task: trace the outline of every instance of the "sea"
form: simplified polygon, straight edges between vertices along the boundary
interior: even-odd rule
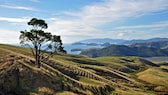
[[[91,48],[104,48],[102,46],[98,45],[94,46],[96,45],[78,45],[74,44],[76,45],[72,44],[64,44],[63,46],[65,50],[66,50],[68,54],[80,54],[82,52],[80,51],[70,51],[73,49],[83,49],[83,50]]]

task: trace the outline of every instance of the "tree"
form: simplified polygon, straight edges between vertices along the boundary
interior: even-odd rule
[[[42,19],[32,18],[27,24],[33,27],[32,28],[30,31],[24,30],[25,31],[20,31],[21,35],[20,36],[20,44],[25,45],[23,46],[28,46],[30,48],[33,55],[35,59],[35,63],[40,69],[41,63],[42,62],[49,59],[49,58],[53,56],[53,54],[55,54],[59,52],[61,52],[66,53],[66,52],[62,46],[63,45],[62,42],[61,37],[56,35],[52,35],[50,32],[44,32],[43,29],[47,29],[48,27],[47,23],[43,20]]]

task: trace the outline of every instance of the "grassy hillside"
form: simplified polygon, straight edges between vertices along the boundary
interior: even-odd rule
[[[85,95],[144,95],[150,95],[163,94],[168,93],[164,90],[168,87],[157,83],[157,81],[162,81],[166,82],[167,80],[166,76],[167,76],[167,66],[161,66],[137,57],[108,57],[90,58],[86,56],[80,55],[61,55],[63,54],[56,55],[48,61],[43,62],[41,68],[36,68],[34,63],[35,63],[33,58],[29,49],[25,48],[7,45],[0,45],[0,87],[0,95],[7,94],[30,95],[80,95],[78,94]],[[155,81],[151,82],[147,77],[146,81],[143,76],[147,76],[152,77]],[[159,75],[154,74],[159,71],[160,71]],[[148,76],[148,72],[154,72],[149,74]]]

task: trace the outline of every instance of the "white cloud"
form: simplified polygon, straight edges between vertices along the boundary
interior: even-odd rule
[[[126,34],[124,33],[119,33],[118,36],[120,37],[122,37]]]
[[[0,7],[12,9],[17,9],[21,10],[34,11],[38,11],[38,10],[32,7],[21,6],[15,5],[0,5]]]
[[[16,23],[26,22],[30,20],[30,18],[28,17],[15,18],[4,17],[0,17],[0,21],[4,21]]]
[[[168,8],[168,0],[105,0],[102,2],[100,2],[85,6],[86,7],[81,8],[81,10],[76,12],[68,11],[64,12],[67,17],[61,18],[52,18],[52,22],[50,23],[49,28],[50,31],[54,31],[53,33],[62,35],[63,37],[67,39],[65,42],[72,42],[70,39],[75,36],[72,35],[83,35],[79,37],[76,37],[76,41],[77,40],[85,39],[81,37],[84,36],[86,40],[86,37],[94,38],[103,37],[110,37],[112,36],[114,31],[105,32],[102,28],[101,30],[101,26],[113,24],[114,25],[118,22],[120,22],[127,19],[128,18],[132,18],[139,17],[150,14],[154,12],[156,12],[164,10],[167,8]],[[166,24],[145,25],[137,26],[132,26],[135,28],[150,27],[148,28],[156,27],[160,27],[167,26],[167,22]],[[132,27],[123,26],[125,27],[118,27],[118,29],[130,28]],[[117,33],[116,36],[124,36],[124,33]]]
[[[13,31],[4,29],[0,29],[0,34],[1,32],[0,39],[0,43],[7,44],[18,44],[19,42],[19,38],[20,32]]]
[[[145,15],[149,13],[158,11],[166,9],[168,6],[168,1],[164,0],[106,0],[103,2],[94,4],[83,7],[80,12],[75,12],[67,13],[70,15],[79,17],[81,21],[82,21],[90,25],[100,25],[105,24],[111,22],[113,22],[125,19],[126,18],[133,17],[137,17]],[[151,5],[153,6],[150,6]]]
[[[79,39],[86,38],[90,38],[91,36],[89,35],[94,35],[94,33],[99,31],[99,30],[95,28],[83,23],[83,25],[81,21],[80,23],[80,20],[68,20],[56,19],[52,19],[53,21],[53,23],[49,24],[49,28],[48,30],[53,34],[57,35],[61,35],[63,39],[64,42],[67,43],[73,42]]]

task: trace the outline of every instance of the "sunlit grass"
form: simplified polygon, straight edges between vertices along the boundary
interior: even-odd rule
[[[29,48],[27,48],[16,46],[8,45],[4,44],[0,44],[0,48],[2,48],[14,51],[18,53],[24,54],[30,56],[32,56],[31,51]]]
[[[152,84],[159,85],[167,86],[168,88],[168,73],[161,70],[162,69],[156,68],[150,68],[146,70],[137,74],[138,78],[142,80]]]
[[[111,57],[101,57],[95,58],[93,59],[105,65],[106,66],[107,66],[117,69],[126,68],[128,67],[124,66],[124,64],[121,64],[121,61],[119,57],[113,57],[109,56]]]
[[[115,92],[112,92],[117,94],[110,94],[113,95],[157,95],[153,92],[151,92],[143,90],[137,89],[136,91],[132,89],[128,90],[124,90],[116,88],[118,89],[115,90]]]
[[[98,86],[103,85],[105,85],[105,83],[103,82],[92,79],[85,77],[80,77],[80,80],[79,81],[92,85]]]
[[[123,82],[114,82],[107,78],[111,77],[112,78],[114,77],[110,75],[116,74],[115,75],[123,78],[133,82],[137,80],[136,76],[134,75],[138,72],[130,74],[131,73],[124,73],[120,71],[117,71],[123,68],[132,69],[126,66],[129,65],[127,64],[132,65],[141,66],[147,66],[137,57],[117,57],[111,56],[107,57],[89,58],[85,56],[81,55],[73,55],[57,54],[59,55],[54,55],[50,60],[54,60],[56,68],[54,68],[54,64],[52,67],[52,65],[42,64],[43,66],[39,69],[33,65],[30,64],[22,61],[24,66],[28,67],[29,68],[34,71],[48,75],[52,76],[53,75],[60,75],[60,76],[65,78],[71,86],[73,88],[77,88],[83,91],[85,91],[80,88],[85,88],[89,87],[91,88],[87,89],[89,91],[94,88],[95,89],[100,90],[99,88],[103,87],[104,89],[105,85],[111,84],[110,85],[115,88],[117,83],[118,84],[123,83],[123,87],[129,88],[129,90],[125,90],[118,88],[114,91],[120,95],[154,95],[154,93],[146,90],[142,88],[135,88],[128,85],[126,85]],[[164,86],[168,85],[168,74],[167,72],[162,70],[163,69],[167,69],[167,66],[163,65],[163,67],[161,64],[161,67],[157,67],[153,68],[151,67],[147,67],[150,68],[146,70],[144,69],[137,74],[137,77],[142,80],[150,83],[156,85],[164,85]],[[32,57],[31,50],[28,48],[6,45],[0,45],[0,48],[4,48],[4,49],[13,51],[18,53],[17,57],[18,55],[19,57],[19,53],[22,54]],[[78,95],[76,94],[68,91],[64,91],[57,93],[53,92],[53,90],[48,88],[40,88],[39,90],[38,88],[38,93],[33,93],[32,91],[31,95],[37,95],[46,93],[54,95]],[[9,53],[0,49],[0,55],[2,58]],[[79,79],[76,79],[72,77],[71,78],[69,74],[64,73],[65,72],[70,72],[75,75],[76,74]],[[110,73],[109,77],[106,77],[106,73]],[[63,72],[62,72],[63,69],[65,71]],[[132,75],[135,76],[135,77],[132,77]],[[103,74],[105,75],[100,75]]]
[[[63,91],[63,92],[56,93],[55,95],[78,95],[72,92],[67,91]]]

